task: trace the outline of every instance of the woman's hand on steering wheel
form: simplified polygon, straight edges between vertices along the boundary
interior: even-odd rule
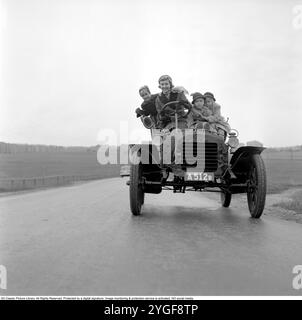
[[[190,110],[191,109],[180,101],[172,101],[165,104],[162,109],[161,112],[162,115],[175,116],[175,113],[184,117],[187,117],[188,113],[188,112],[184,115],[179,114],[181,113],[185,110],[184,109]]]

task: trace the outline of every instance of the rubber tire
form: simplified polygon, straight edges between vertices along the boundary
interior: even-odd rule
[[[251,216],[251,217],[256,219],[260,218],[263,212],[265,206],[266,194],[266,172],[264,162],[262,158],[259,154],[254,154],[251,158],[249,178],[250,178],[251,171],[254,170],[256,180],[257,190],[256,194],[257,196],[255,201],[253,201],[252,195],[249,191],[248,187],[247,193],[247,197],[248,205]]]
[[[223,192],[223,190],[220,195],[221,195],[221,202],[222,206],[227,208],[228,206],[229,208],[232,198],[232,193],[227,192]]]
[[[141,208],[144,203],[144,193],[142,189],[141,181],[142,177],[142,165],[140,164],[132,164],[130,170],[130,184],[129,188],[130,204],[130,208],[133,215],[137,216],[141,214]]]

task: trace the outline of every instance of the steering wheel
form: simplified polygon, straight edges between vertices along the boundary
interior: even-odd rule
[[[182,103],[181,101],[172,101],[165,104],[162,109],[161,112],[163,115],[171,116],[175,116],[175,114],[180,115],[186,118],[188,115],[190,108]],[[187,110],[186,114],[184,115],[180,113],[184,111],[183,108]]]

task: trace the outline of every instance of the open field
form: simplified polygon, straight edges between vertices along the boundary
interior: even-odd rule
[[[268,193],[278,193],[291,188],[302,186],[302,160],[267,160],[266,158],[265,162],[267,177],[268,184],[267,189]]]
[[[294,192],[290,197],[285,200],[281,200],[281,201],[274,204],[274,206],[283,208],[284,209],[293,211],[299,214],[302,214],[302,190],[301,190]]]
[[[27,178],[47,176],[60,175],[68,176],[77,175],[87,176],[96,175],[104,176],[108,177],[117,176],[119,172],[119,166],[115,165],[100,165],[97,161],[97,155],[93,152],[78,152],[72,153],[66,152],[41,152],[39,153],[24,153],[0,154],[0,179],[9,178]]]
[[[269,195],[268,198],[272,196],[276,196],[278,198],[273,202],[273,207],[277,207],[285,209],[281,215],[281,218],[286,219],[292,219],[302,224],[302,220],[300,216],[302,212],[302,190],[295,191],[296,188],[302,188],[302,159],[298,160],[290,160],[286,159],[282,160],[265,159],[268,183],[267,188],[268,193],[273,195]],[[275,214],[276,214],[276,210],[270,210]],[[295,212],[293,214],[289,212]]]
[[[38,153],[22,153],[0,154],[0,179],[3,183],[2,189],[6,191],[18,190],[23,189],[39,187],[44,186],[52,186],[66,184],[71,182],[92,179],[99,179],[119,176],[120,169],[120,165],[100,165],[97,161],[97,156],[95,152],[40,152]],[[46,179],[41,180],[43,177]],[[33,180],[32,178],[38,178]]]
[[[76,180],[86,179],[90,178],[92,179],[112,177],[119,175],[120,165],[100,165],[97,161],[97,156],[95,152],[33,152],[31,153],[22,153],[0,154],[0,179],[20,179],[41,177],[54,176],[77,176]],[[302,186],[302,160],[272,159],[264,159],[267,171],[268,185],[268,193],[278,193],[293,187]]]
[[[267,149],[262,152],[262,156],[264,159],[281,160],[302,160],[302,150],[297,150],[291,149],[287,150],[279,151],[275,149]]]

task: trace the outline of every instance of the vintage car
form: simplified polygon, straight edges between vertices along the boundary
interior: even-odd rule
[[[266,172],[261,153],[265,148],[258,146],[244,146],[238,147],[238,134],[237,130],[231,130],[228,134],[222,135],[203,129],[192,129],[191,139],[180,139],[182,155],[181,156],[182,162],[165,164],[164,159],[164,140],[171,133],[166,130],[156,130],[161,139],[160,143],[151,143],[131,146],[132,163],[130,169],[130,178],[128,182],[130,195],[130,207],[133,215],[140,215],[145,195],[149,193],[158,194],[165,190],[171,190],[175,192],[198,191],[213,191],[220,192],[222,207],[229,207],[233,194],[246,193],[249,211],[252,218],[260,218],[264,210],[266,195]],[[168,116],[174,117],[176,130],[178,121],[178,107],[180,102],[174,101],[166,104],[163,109],[162,113]],[[146,127],[152,129],[151,119],[141,119]],[[178,143],[176,138],[173,148]]]

